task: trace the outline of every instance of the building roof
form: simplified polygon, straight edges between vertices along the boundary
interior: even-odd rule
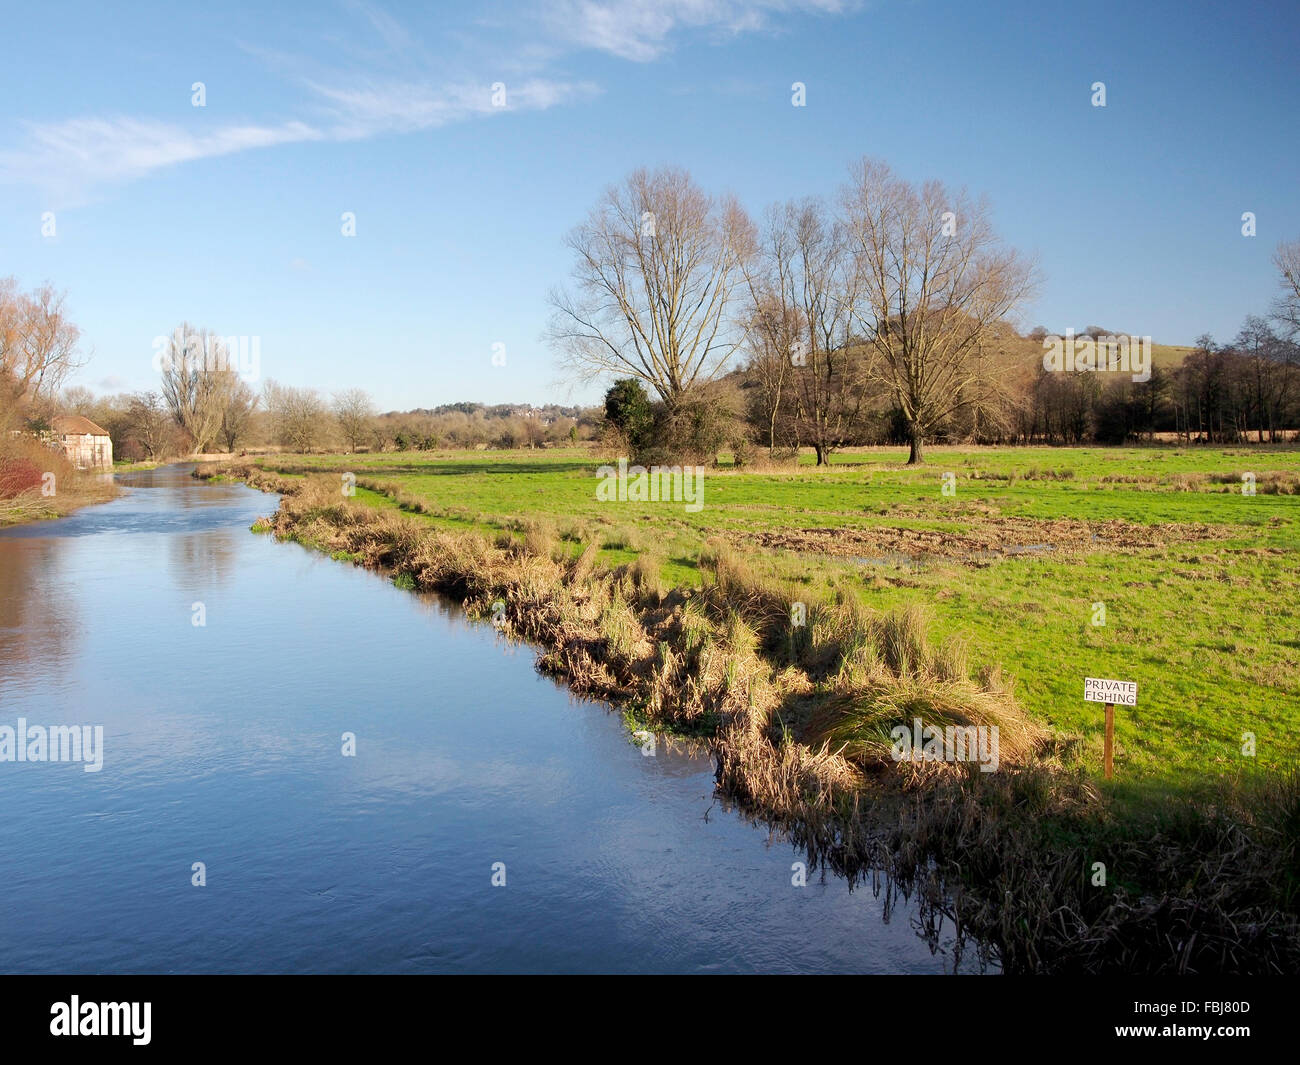
[[[56,434],[63,435],[84,435],[105,436],[109,435],[107,431],[83,416],[77,415],[60,415],[51,419],[51,427]]]

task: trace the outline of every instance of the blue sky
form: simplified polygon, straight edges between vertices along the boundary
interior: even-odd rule
[[[1094,323],[1183,344],[1205,331],[1229,340],[1246,314],[1264,312],[1277,288],[1270,257],[1279,240],[1299,238],[1300,4],[997,3],[678,0],[455,4],[179,4],[17,4],[5,15],[5,63],[0,65],[0,275],[64,288],[93,358],[76,381],[100,391],[155,387],[152,341],[185,319],[223,334],[260,337],[261,376],[329,390],[363,384],[385,410],[463,400],[593,402],[598,386],[562,382],[542,338],[549,289],[569,274],[562,238],[608,186],[638,166],[683,165],[711,192],[734,192],[756,216],[770,201],[836,193],[853,158],[878,155],[910,179],[936,178],[990,196],[1002,236],[1038,259],[1045,280],[1021,323],[1058,329]],[[807,107],[791,107],[792,82],[806,83]],[[1107,107],[1091,106],[1092,82],[1106,82]],[[1242,212],[1256,213],[1258,236],[1241,236]],[[356,237],[340,235],[342,212],[356,214]],[[507,107],[492,107],[494,82],[505,83]],[[207,106],[192,107],[192,83],[202,81]],[[42,235],[43,213],[54,212],[55,236]],[[495,343],[505,344],[505,366],[492,365]]]

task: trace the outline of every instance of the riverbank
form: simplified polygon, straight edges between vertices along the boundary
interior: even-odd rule
[[[954,920],[958,932],[994,951],[1007,972],[1282,972],[1298,962],[1296,822],[1300,820],[1300,786],[1294,776],[1265,775],[1135,810],[1103,795],[1077,757],[1076,745],[1026,715],[995,666],[970,677],[959,644],[932,641],[921,613],[912,608],[873,613],[848,594],[819,599],[757,576],[726,542],[710,543],[699,559],[699,587],[666,586],[656,566],[598,564],[596,541],[564,545],[544,526],[522,522],[516,534],[495,538],[430,526],[413,517],[343,496],[336,476],[282,476],[251,465],[197,469],[196,476],[230,476],[284,495],[268,530],[340,558],[387,572],[416,588],[449,594],[508,634],[541,647],[538,668],[564,677],[575,690],[611,700],[642,725],[705,737],[714,748],[719,789],[759,817],[785,828],[812,860],[854,880],[882,870],[898,888],[917,892],[928,921]],[[890,726],[917,717],[939,724],[997,726],[1001,740],[997,772],[983,772],[975,762],[897,762],[890,753]]]
[[[117,495],[118,489],[110,477],[81,474],[70,480],[55,481],[51,495],[40,486],[33,487],[7,498],[0,498],[0,528],[33,522],[61,518],[83,507],[109,501]]]
[[[60,448],[53,448],[30,434],[0,431],[0,528],[62,517],[84,506],[108,501],[117,494],[117,487],[108,471],[77,469]]]

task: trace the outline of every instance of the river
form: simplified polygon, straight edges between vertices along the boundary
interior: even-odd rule
[[[183,466],[121,475],[122,496],[59,520],[0,532],[0,726],[102,725],[102,769],[55,761],[0,761],[0,971],[86,973],[295,972],[945,972],[954,968],[947,950],[931,951],[904,903],[885,922],[881,898],[831,877],[793,886],[799,853],[717,801],[710,758],[659,744],[649,757],[630,738],[620,716],[536,673],[531,648],[511,644],[443,599],[403,591],[377,575],[247,530],[276,500],[241,485],[197,483]]]

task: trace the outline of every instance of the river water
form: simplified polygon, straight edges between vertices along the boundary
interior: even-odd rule
[[[0,726],[103,726],[102,769],[51,761],[0,761],[0,972],[707,972],[941,972],[953,969],[947,951],[931,952],[903,904],[884,922],[881,899],[834,878],[791,885],[800,854],[716,801],[708,756],[658,747],[649,757],[631,740],[619,715],[535,673],[531,649],[508,643],[443,600],[400,590],[381,577],[247,530],[276,500],[239,484],[199,484],[182,466],[120,476],[122,496],[64,519],[0,532]],[[345,732],[355,735],[355,755],[344,755]]]

